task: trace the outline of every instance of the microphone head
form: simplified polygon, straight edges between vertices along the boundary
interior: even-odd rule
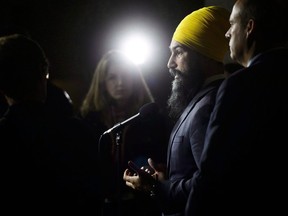
[[[139,111],[140,117],[143,118],[143,117],[145,118],[152,115],[157,113],[159,112],[159,108],[157,104],[154,102],[150,102],[152,103],[148,103],[142,106]]]

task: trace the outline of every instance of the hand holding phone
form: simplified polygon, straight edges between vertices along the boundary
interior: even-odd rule
[[[143,178],[145,178],[145,180],[152,183],[156,181],[155,180],[150,173],[149,173],[143,169],[142,169],[136,165],[133,161],[128,161],[128,166],[136,173]]]

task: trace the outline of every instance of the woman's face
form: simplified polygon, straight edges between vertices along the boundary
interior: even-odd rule
[[[106,73],[105,83],[106,89],[108,93],[111,97],[113,99],[117,102],[123,102],[128,100],[131,96],[133,92],[134,86],[133,77],[134,77],[132,73],[136,73],[130,69],[127,65],[119,63],[120,64],[111,64],[108,68],[107,75]]]

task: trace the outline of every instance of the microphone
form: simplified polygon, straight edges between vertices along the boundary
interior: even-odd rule
[[[146,118],[150,116],[155,113],[157,113],[159,109],[158,108],[157,104],[153,102],[149,103],[148,103],[142,106],[137,114],[119,123],[118,123],[114,126],[106,131],[101,135],[103,135],[119,130],[128,124],[132,123],[134,121],[139,118]]]

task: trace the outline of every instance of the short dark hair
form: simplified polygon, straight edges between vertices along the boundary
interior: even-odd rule
[[[287,11],[288,9],[287,4],[288,6],[287,0],[238,0],[242,5],[243,9],[240,14],[243,25],[246,25],[249,19],[254,19],[256,26],[256,31],[259,36],[267,41],[279,44],[279,45],[283,45],[287,42],[288,32],[288,26],[287,19],[288,21]]]
[[[20,98],[29,91],[35,86],[35,82],[43,78],[42,77],[47,75],[49,63],[43,50],[37,42],[26,36],[21,34],[14,34],[6,36],[0,37],[0,90],[4,92],[7,95],[16,99]]]

